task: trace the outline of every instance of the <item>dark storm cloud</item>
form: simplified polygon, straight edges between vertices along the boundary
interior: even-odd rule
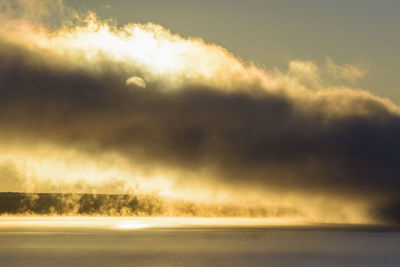
[[[283,192],[308,192],[378,200],[389,204],[377,214],[381,217],[392,219],[399,217],[389,215],[391,210],[398,211],[400,183],[399,177],[400,169],[400,117],[392,112],[382,103],[375,99],[343,94],[343,98],[349,98],[354,104],[368,110],[368,114],[350,113],[345,116],[329,116],[324,113],[324,101],[310,100],[310,109],[299,109],[295,99],[279,94],[265,92],[258,88],[246,88],[228,93],[207,87],[189,86],[181,90],[171,91],[163,90],[162,84],[147,84],[147,89],[127,89],[125,83],[126,77],[105,65],[99,67],[100,71],[92,71],[88,68],[68,68],[55,63],[48,64],[45,56],[30,53],[22,48],[3,43],[0,47],[0,121],[2,144],[12,140],[27,140],[34,143],[47,142],[79,149],[93,153],[112,151],[150,168],[156,166],[180,170],[199,171],[206,168],[212,173],[213,178],[227,183],[254,187],[277,188]],[[247,94],[246,90],[256,93]]]

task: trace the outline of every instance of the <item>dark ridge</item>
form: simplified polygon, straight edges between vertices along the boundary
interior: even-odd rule
[[[161,213],[160,206],[161,208],[160,200],[149,197],[141,197],[125,194],[73,194],[51,193],[14,193],[8,192],[6,193],[0,193],[0,214],[36,214],[40,215],[53,214],[61,215],[66,214],[93,215],[99,214],[106,215],[122,215],[126,214],[133,215],[155,215]]]
[[[21,215],[21,214],[44,215],[90,215],[113,216],[179,216],[210,217],[268,217],[287,216],[291,217],[297,215],[297,210],[284,206],[271,210],[264,207],[255,205],[251,206],[245,206],[237,204],[213,204],[199,203],[182,200],[167,200],[158,196],[150,195],[108,194],[44,193],[16,193],[8,192],[6,193],[0,193],[0,214]]]

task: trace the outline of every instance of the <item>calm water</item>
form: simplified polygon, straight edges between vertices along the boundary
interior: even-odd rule
[[[57,224],[38,221],[32,224],[16,222],[4,219],[0,220],[0,266],[400,266],[400,231],[392,228],[357,227],[300,227],[252,226],[242,227],[236,226],[222,227],[200,225],[194,226],[176,226],[150,227],[142,222],[117,222],[116,224],[102,223],[100,217],[96,226],[88,224]]]

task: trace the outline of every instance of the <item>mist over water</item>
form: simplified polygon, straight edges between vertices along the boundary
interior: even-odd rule
[[[59,0],[0,0],[0,173],[0,266],[327,266],[400,266],[400,164],[400,106],[391,100],[364,90],[361,81],[367,75],[378,82],[373,69],[363,65],[336,61],[327,55],[325,62],[315,62],[290,56],[287,68],[263,68],[256,62],[245,62],[218,44],[209,43],[198,37],[184,37],[162,25],[149,21],[144,24],[134,21],[124,24],[96,15],[94,10],[76,10]],[[243,39],[243,30],[231,25],[239,39]]]
[[[224,212],[215,211],[203,202],[215,207],[225,203],[239,205],[236,216],[278,216],[283,208],[291,214],[320,222],[363,223],[400,223],[398,215],[400,182],[398,178],[400,151],[400,107],[391,101],[362,90],[355,82],[364,77],[369,71],[359,64],[338,64],[328,57],[324,63],[289,58],[287,69],[264,69],[255,62],[245,62],[218,44],[208,43],[200,38],[185,38],[163,26],[151,22],[144,24],[134,21],[123,25],[115,21],[99,18],[93,10],[81,13],[60,1],[38,0],[0,1],[0,147],[0,189],[4,192],[104,194],[146,194],[174,201],[179,199],[191,205],[182,213],[197,216],[226,216]],[[57,200],[50,208],[40,196],[25,205],[35,214],[58,213],[65,203]],[[66,203],[68,213],[76,207],[84,213],[94,213],[78,200],[78,205]]]

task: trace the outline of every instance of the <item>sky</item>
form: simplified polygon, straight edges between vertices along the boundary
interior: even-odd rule
[[[321,63],[328,57],[339,64],[362,64],[370,73],[357,83],[359,87],[370,91],[379,96],[389,98],[400,104],[400,79],[398,73],[400,66],[398,52],[400,45],[400,37],[398,33],[400,2],[396,0],[353,0],[349,1],[305,0],[292,1],[284,0],[252,0],[248,1],[230,0],[206,0],[202,1],[182,0],[163,1],[159,0],[139,1],[111,0],[68,0],[65,2],[81,10],[95,10],[102,18],[114,18],[120,25],[132,22],[143,23],[152,22],[160,24],[172,31],[186,37],[201,37],[207,42],[221,45],[237,56],[247,61],[252,61],[263,67],[287,69],[289,61],[294,59],[305,60]]]
[[[19,0],[14,2],[0,1],[0,145],[0,190],[5,192],[48,193],[100,193],[129,194],[142,201],[143,207],[158,207],[158,216],[245,216],[294,217],[315,222],[368,223],[400,223],[399,210],[400,107],[395,98],[387,96],[395,86],[395,35],[389,25],[399,25],[392,16],[397,4],[375,6],[370,2],[341,2],[296,6],[287,2],[251,2],[244,6],[236,1],[189,4],[159,2],[137,7],[137,15],[126,12],[135,9],[126,2],[77,2],[41,0]],[[76,198],[70,196],[53,202],[65,201],[67,207]],[[127,214],[116,207],[105,206],[104,210]],[[81,210],[78,200],[67,213]],[[40,197],[33,197],[27,204],[43,203]],[[337,14],[343,15],[335,25]],[[386,42],[391,35],[394,42]]]

